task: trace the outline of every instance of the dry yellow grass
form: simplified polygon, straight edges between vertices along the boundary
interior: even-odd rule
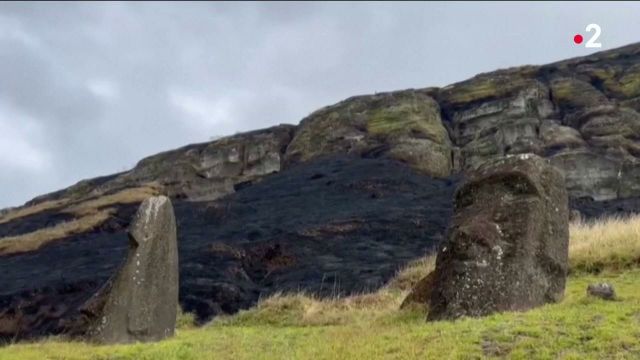
[[[105,221],[113,214],[114,209],[106,209],[71,221],[65,222],[49,228],[42,229],[22,235],[0,238],[0,255],[8,255],[27,252],[36,250],[45,244],[71,235],[78,234],[91,230]]]
[[[640,265],[640,215],[624,217],[615,217],[592,222],[577,221],[570,224],[570,231],[571,237],[569,250],[570,266],[573,271],[599,272],[605,269],[617,270],[634,266]]]
[[[400,305],[415,283],[425,276],[435,268],[435,256],[431,255],[412,262],[398,272],[389,283],[374,293],[360,294],[342,297],[326,298],[320,298],[303,293],[287,294],[278,293],[260,301],[256,307],[232,317],[222,317],[216,320],[217,323],[256,323],[274,325],[288,324],[298,326],[343,325],[388,318],[396,315]]]
[[[154,183],[150,183],[139,187],[126,189],[116,193],[99,197],[76,203],[66,207],[61,211],[76,216],[76,219],[53,226],[22,235],[0,238],[0,255],[7,255],[27,252],[37,250],[46,243],[91,230],[105,221],[116,211],[108,207],[115,204],[124,204],[140,202],[149,197],[159,194],[161,190],[160,186]],[[2,218],[5,222],[49,209],[66,205],[69,200],[61,200],[44,202],[31,207],[17,210],[8,214]]]
[[[14,220],[20,218],[38,213],[44,211],[64,206],[68,200],[66,199],[61,199],[57,200],[51,200],[42,202],[32,206],[19,208],[15,209],[0,217],[0,224],[6,223]]]
[[[139,187],[125,189],[116,193],[102,196],[75,204],[64,209],[64,212],[73,214],[78,216],[82,216],[96,212],[99,209],[115,204],[126,204],[140,202],[149,197],[157,195],[161,192],[160,186],[154,183],[150,183]]]
[[[397,273],[392,280],[388,283],[386,287],[400,291],[410,291],[416,283],[428,274],[435,269],[436,255],[429,255],[414,261],[408,264]]]
[[[6,223],[14,220],[41,212],[53,209],[67,207],[61,211],[81,216],[96,212],[97,209],[116,203],[129,203],[140,202],[148,197],[161,194],[161,186],[155,183],[148,183],[138,187],[125,189],[114,194],[101,196],[86,200],[72,200],[67,198],[45,201],[32,206],[22,207],[10,211],[0,217],[0,224]]]

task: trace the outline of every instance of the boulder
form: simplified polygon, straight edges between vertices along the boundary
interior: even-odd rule
[[[587,290],[587,295],[592,296],[606,300],[615,300],[616,296],[614,288],[611,284],[607,283],[601,283],[597,284],[592,284],[588,285]]]
[[[478,168],[456,192],[454,213],[447,240],[443,242],[437,256],[435,276],[430,305],[429,320],[453,319],[464,316],[481,316],[502,311],[524,310],[559,300],[563,295],[568,267],[568,198],[561,173],[552,166],[546,160],[531,154],[509,156],[486,163]]]
[[[174,335],[178,304],[178,259],[176,225],[172,203],[167,197],[160,196],[147,199],[140,206],[129,229],[130,248],[126,260],[119,270],[81,309],[85,326],[74,326],[74,334],[99,343],[123,343],[157,341]]]

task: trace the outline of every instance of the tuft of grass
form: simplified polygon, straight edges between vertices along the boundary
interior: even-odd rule
[[[224,324],[256,324],[276,326],[302,326],[337,325],[375,321],[385,322],[398,316],[397,310],[404,299],[418,281],[435,269],[435,255],[430,255],[411,262],[397,272],[392,280],[376,292],[339,297],[327,298],[321,298],[303,293],[284,294],[278,293],[260,301],[254,308],[243,311],[233,316],[219,318],[214,321]]]
[[[58,224],[52,227],[38,230],[30,233],[14,236],[0,238],[0,255],[9,255],[33,251],[52,241],[60,239],[77,234],[80,234],[91,230],[103,223],[114,213],[114,209],[106,209],[95,213],[89,214],[78,219]]]
[[[260,301],[254,308],[243,311],[233,316],[220,317],[214,320],[215,324],[236,325],[266,325],[278,327],[289,326],[323,326],[353,324],[377,320],[384,322],[386,318],[393,317],[407,292],[402,292],[385,289],[375,293],[354,295],[346,297],[322,298],[300,293],[294,294],[277,294]]]
[[[416,283],[426,276],[435,269],[436,258],[435,254],[432,254],[411,262],[401,269],[387,285],[386,288],[391,289],[395,289],[399,291],[410,291]]]
[[[192,313],[184,312],[180,306],[178,306],[176,322],[176,328],[179,329],[187,329],[194,328],[196,325],[196,319],[194,314]]]

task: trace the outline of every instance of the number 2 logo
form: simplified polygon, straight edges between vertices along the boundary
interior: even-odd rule
[[[602,44],[598,42],[596,42],[599,37],[601,34],[601,27],[597,24],[590,24],[586,27],[585,31],[589,33],[593,31],[594,33],[592,37],[586,42],[585,47],[588,48],[601,48]]]

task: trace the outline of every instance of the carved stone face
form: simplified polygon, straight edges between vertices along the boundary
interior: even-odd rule
[[[523,262],[517,258],[531,257],[535,255],[535,250],[532,246],[540,235],[540,230],[536,220],[537,216],[543,212],[543,206],[540,196],[540,192],[524,174],[518,173],[505,174],[491,179],[484,179],[480,182],[470,182],[463,186],[457,194],[456,214],[451,227],[450,241],[456,248],[456,261],[462,260],[466,258],[494,262],[498,264],[503,263],[505,259],[515,262]]]
[[[484,169],[460,187],[456,193],[455,214],[450,227],[449,235],[438,254],[436,273],[436,289],[432,298],[434,318],[484,315],[495,311],[514,310],[529,308],[546,300],[550,283],[564,283],[564,279],[556,281],[548,281],[551,268],[561,268],[567,264],[556,264],[557,259],[548,257],[549,253],[566,251],[568,233],[555,229],[563,223],[554,220],[553,215],[564,217],[567,212],[567,200],[562,179],[555,171],[542,174],[529,173],[547,171],[547,165],[538,158],[533,166],[516,166],[501,164],[494,168]],[[559,194],[564,194],[564,199],[553,199],[541,179],[557,181],[553,186],[560,187]],[[560,250],[556,249],[555,233],[559,235]],[[560,207],[564,208],[562,214],[554,214]],[[516,165],[525,160],[513,159]],[[565,202],[556,206],[556,201]],[[568,226],[565,218],[564,227]]]

